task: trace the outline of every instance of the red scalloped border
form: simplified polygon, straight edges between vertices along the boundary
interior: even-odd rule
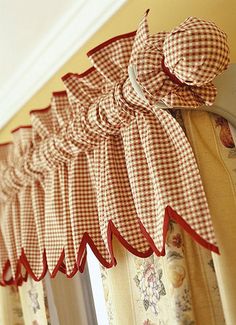
[[[145,252],[139,252],[124,239],[111,220],[108,222],[107,235],[108,246],[110,251],[111,261],[107,262],[100,253],[89,234],[88,233],[84,233],[77,255],[77,259],[71,273],[67,274],[65,265],[63,261],[65,256],[64,249],[62,252],[58,261],[58,262],[50,276],[54,278],[59,271],[65,274],[69,278],[73,277],[78,271],[83,273],[86,261],[86,245],[88,244],[97,258],[104,267],[109,268],[117,264],[113,251],[112,240],[113,235],[115,235],[121,244],[131,253],[136,256],[144,258],[148,257],[154,253],[158,256],[165,256],[165,246],[168,227],[170,219],[174,220],[202,246],[218,254],[220,253],[218,247],[208,242],[195,232],[179,214],[168,205],[165,210],[165,213],[163,225],[163,246],[161,251],[158,250],[153,240],[140,220],[139,219],[140,230],[149,244],[149,249]],[[7,275],[11,268],[10,261],[7,260],[2,271],[2,280],[0,280],[0,286],[12,285],[16,285],[20,286],[26,280],[29,274],[36,282],[42,280],[48,271],[46,252],[44,251],[42,256],[43,270],[42,274],[38,277],[36,277],[31,267],[23,248],[22,247],[21,255],[18,261],[15,279],[11,278],[7,280]],[[120,39],[131,37],[136,35],[136,31],[134,31],[113,37],[95,47],[88,52],[87,55],[89,57],[99,50]],[[82,78],[86,76],[97,69],[95,67],[91,67],[80,74],[76,73],[68,73],[61,78],[63,81],[72,76]],[[64,90],[51,93],[54,96],[63,96],[68,93]],[[45,107],[47,108],[39,109],[34,109],[30,111],[30,114],[35,112],[36,113],[48,110],[50,106]],[[31,124],[26,126],[20,126],[13,130],[12,134],[22,128],[32,128]],[[25,269],[27,273],[23,276],[21,273],[22,265]],[[10,144],[13,142],[0,144],[0,146]]]
[[[139,252],[123,238],[119,231],[110,219],[108,223],[107,234],[107,240],[111,258],[110,262],[104,259],[91,238],[87,232],[84,233],[77,255],[77,259],[71,273],[67,274],[65,265],[63,261],[65,256],[64,249],[62,252],[58,261],[58,262],[50,276],[53,279],[59,271],[65,274],[69,278],[73,277],[78,271],[83,273],[86,261],[86,245],[88,244],[96,257],[103,266],[107,268],[111,268],[117,264],[114,254],[112,242],[113,234],[119,241],[129,252],[138,257],[144,258],[148,257],[154,253],[158,256],[165,256],[165,246],[169,223],[171,219],[173,220],[181,226],[183,230],[190,234],[192,238],[202,246],[211,251],[220,254],[218,247],[206,241],[198,234],[189,225],[178,213],[169,206],[165,207],[165,213],[163,225],[163,244],[161,252],[158,250],[154,242],[139,218],[139,223],[141,232],[144,236],[149,244],[149,249],[145,252]],[[40,277],[36,277],[28,261],[23,248],[22,249],[21,255],[18,261],[15,279],[6,279],[7,272],[10,270],[10,264],[9,259],[6,263],[2,273],[2,279],[0,282],[0,286],[13,285],[20,286],[23,282],[27,280],[27,276],[30,275],[34,281],[41,281],[45,276],[48,270],[46,254],[44,250],[42,259],[43,265],[43,271]],[[26,269],[26,276],[21,276],[21,265]]]

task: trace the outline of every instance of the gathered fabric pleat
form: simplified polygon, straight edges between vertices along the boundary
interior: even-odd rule
[[[88,53],[93,67],[81,74],[69,73],[62,78],[66,90],[53,93],[50,106],[45,109],[30,111],[32,127],[21,127],[13,132],[13,143],[0,145],[0,197],[1,225],[0,240],[2,244],[0,248],[1,284],[7,284],[6,273],[8,269],[14,283],[21,283],[26,270],[34,280],[41,280],[48,270],[52,278],[60,271],[71,277],[78,271],[83,271],[86,259],[86,244],[90,246],[101,263],[108,268],[116,264],[112,246],[112,236],[116,236],[129,251],[140,257],[148,257],[154,252],[158,255],[165,255],[165,243],[169,221],[174,220],[199,243],[211,251],[218,252],[209,210],[194,154],[184,132],[170,112],[159,109],[154,105],[137,97],[128,77],[128,65],[135,60],[138,49],[142,43],[143,33],[147,22],[145,17],[141,24],[138,31],[116,37],[102,44]],[[156,38],[143,38],[149,42],[154,41],[158,43]],[[160,32],[160,43],[165,35]]]

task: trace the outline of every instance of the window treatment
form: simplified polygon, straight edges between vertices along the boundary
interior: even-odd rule
[[[236,321],[236,283],[235,274],[236,270],[235,263],[236,260],[234,247],[236,242],[236,221],[235,217],[236,207],[236,172],[235,168],[236,154],[236,142],[233,138],[233,133],[229,131],[229,126],[227,121],[218,115],[201,112],[190,112],[184,111],[183,114],[184,123],[186,127],[187,135],[197,158],[199,167],[207,197],[211,213],[215,231],[220,248],[221,255],[212,254],[212,256],[224,312],[225,320],[226,324],[234,324]]]
[[[199,112],[195,111],[175,110],[175,117],[186,133],[195,152],[207,197],[214,227],[220,248],[221,255],[212,253],[194,242],[190,236],[180,228],[180,226],[172,221],[168,231],[166,243],[166,255],[162,257],[157,257],[153,255],[146,259],[142,259],[134,256],[125,250],[118,242],[114,240],[114,250],[117,261],[117,267],[108,270],[102,267],[102,274],[109,318],[109,324],[140,324],[144,325],[171,324],[232,324],[236,323],[236,297],[235,262],[236,224],[235,216],[236,206],[235,198],[236,182],[235,164],[236,152],[235,143],[227,130],[228,122],[218,115],[208,113],[203,111]]]
[[[33,281],[30,277],[28,281],[23,283],[23,285],[19,287],[15,286],[9,286],[4,288],[0,287],[0,325],[23,325],[27,324],[38,325],[51,325],[47,303],[47,299],[44,287],[44,281],[38,282]]]
[[[157,256],[165,255],[165,243],[170,220],[174,220],[200,244],[212,251],[218,252],[210,214],[197,164],[191,147],[181,127],[169,111],[159,109],[153,104],[161,99],[170,106],[197,107],[204,104],[208,105],[213,102],[216,90],[210,80],[227,67],[228,59],[224,32],[219,32],[222,47],[218,48],[221,60],[211,76],[200,85],[191,81],[191,75],[184,76],[190,79],[188,85],[178,76],[177,82],[163,58],[163,45],[170,52],[169,46],[176,41],[175,37],[192,25],[205,32],[201,20],[189,19],[171,33],[161,33],[149,35],[146,14],[137,31],[116,37],[105,42],[87,53],[94,67],[81,74],[68,74],[62,77],[66,90],[53,93],[50,106],[44,109],[30,111],[32,126],[22,126],[13,131],[13,142],[0,145],[0,209],[1,217],[0,248],[0,260],[1,284],[21,283],[28,273],[36,281],[43,279],[48,269],[52,278],[60,271],[71,277],[78,271],[83,271],[86,259],[86,244],[90,245],[100,262],[107,268],[116,264],[112,246],[113,234],[132,253],[140,257],[149,257],[154,251]],[[147,97],[144,101],[137,96],[128,77],[128,67],[129,63],[136,64],[139,71],[138,77]],[[161,94],[152,91],[157,79],[153,70],[156,65],[162,66],[164,72],[159,75]],[[207,27],[218,33],[214,24],[206,23]],[[191,44],[188,37],[183,40]]]
[[[158,257],[154,254],[146,259],[142,259],[133,255],[126,250],[116,241],[114,241],[114,249],[117,259],[117,267],[110,269],[102,268],[102,274],[104,285],[104,290],[109,318],[109,325],[124,324],[152,325],[163,324],[204,324],[217,325],[232,324],[224,321],[224,315],[211,253],[203,248],[191,239],[176,223],[172,223],[166,244],[166,256]],[[227,317],[228,310],[224,309]]]

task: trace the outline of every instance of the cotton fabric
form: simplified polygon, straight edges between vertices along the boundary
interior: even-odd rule
[[[54,93],[49,108],[31,111],[32,127],[21,127],[13,131],[13,143],[0,145],[0,164],[1,258],[1,285],[23,282],[25,269],[35,281],[42,279],[48,270],[52,278],[60,271],[71,277],[78,271],[83,271],[86,258],[86,244],[90,245],[100,262],[107,268],[116,264],[112,246],[112,236],[116,236],[129,251],[140,257],[149,257],[154,251],[157,256],[165,255],[165,244],[169,220],[174,220],[200,244],[214,252],[218,252],[212,221],[197,164],[191,147],[181,127],[168,111],[157,109],[151,100],[147,102],[137,96],[128,77],[128,67],[130,63],[140,62],[140,71],[145,71],[146,61],[137,61],[144,42],[162,44],[165,34],[161,33],[153,36],[148,35],[147,19],[146,14],[137,31],[116,37],[100,45],[87,54],[94,66],[81,75],[70,73],[62,77],[66,90]],[[208,84],[198,89],[204,96],[208,94]],[[192,94],[193,89],[188,85],[183,88]],[[191,100],[185,103],[192,104]]]
[[[213,254],[213,258],[217,280],[221,297],[226,323],[230,325],[236,323],[236,282],[235,277],[236,269],[235,265],[236,259],[235,251],[236,239],[236,221],[235,217],[236,213],[236,174],[235,170],[236,154],[235,143],[231,134],[228,123],[225,119],[217,115],[204,112],[183,112],[183,118],[185,123],[187,134],[196,155],[202,178],[212,216],[212,219],[218,242],[220,247],[221,255],[217,257]]]

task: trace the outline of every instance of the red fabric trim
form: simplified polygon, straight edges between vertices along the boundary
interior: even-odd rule
[[[111,38],[95,47],[89,51],[88,50],[87,55],[88,57],[92,55],[96,52],[102,49],[108,45],[118,40],[131,37],[136,35],[136,31],[132,31],[134,32],[131,32],[119,35]]]
[[[66,74],[61,77],[62,82],[63,81],[76,74],[70,72]]]
[[[125,240],[117,229],[112,221],[112,220],[109,221],[110,233],[110,240],[108,240],[108,243],[112,250],[112,235],[114,234],[123,246],[131,253],[139,257],[144,258],[149,257],[153,252],[151,248],[151,247],[145,252],[140,252],[138,251]],[[113,251],[112,252],[113,254]]]
[[[44,250],[43,255],[42,261],[43,263],[43,271],[39,278],[38,279],[32,270],[30,265],[26,256],[23,248],[22,247],[21,253],[20,260],[19,258],[19,263],[23,265],[27,272],[32,278],[33,280],[38,281],[42,280],[46,274],[48,267],[47,269],[46,254]]]
[[[85,264],[84,258],[85,260],[84,251],[85,250],[87,244],[89,245],[94,254],[100,262],[103,265],[107,268],[109,268],[114,265],[112,264],[114,263],[110,263],[105,260],[99,251],[91,238],[87,232],[85,233],[84,233],[80,246],[77,256],[77,264],[80,271],[83,272],[83,270],[84,270],[82,266],[86,265]]]
[[[84,233],[76,258],[76,261],[72,271],[68,274],[64,263],[65,253],[63,249],[54,270],[50,274],[53,279],[59,271],[67,275],[68,278],[73,277],[78,271],[83,272],[85,267],[87,255],[86,250],[87,243],[89,245],[94,254],[102,265],[109,268],[117,264],[114,254],[112,242],[113,235],[116,236],[119,241],[128,251],[137,256],[143,258],[149,257],[154,251],[157,256],[161,256],[165,255],[165,248],[166,238],[168,230],[168,226],[170,219],[173,219],[201,245],[206,248],[214,252],[219,254],[219,249],[205,240],[196,233],[180,215],[168,205],[165,210],[165,214],[163,224],[163,245],[161,251],[158,250],[153,240],[140,220],[139,221],[141,232],[146,239],[150,247],[144,252],[140,252],[137,250],[124,239],[114,224],[112,220],[109,220],[107,230],[107,241],[111,259],[110,261],[105,260],[99,251],[88,233]],[[7,280],[7,274],[11,268],[10,261],[7,260],[2,272],[2,280],[0,281],[0,285],[9,285],[13,284],[20,285],[27,280],[27,276],[30,275],[35,281],[39,281],[44,278],[48,270],[47,259],[45,249],[42,257],[43,269],[42,273],[38,278],[34,273],[22,247],[21,255],[18,261],[15,279],[11,278]],[[110,44],[121,39],[132,37],[136,35],[136,31],[123,34],[113,37],[90,50],[87,54],[89,57]],[[80,74],[68,73],[61,78],[64,81],[73,76],[78,78],[82,78],[97,70],[95,67],[92,67]],[[171,73],[169,69],[165,66],[163,58],[162,67],[164,72],[169,76],[172,81],[177,83],[180,85],[184,85],[176,76]],[[38,113],[47,111],[51,107],[49,106],[42,109],[35,109],[30,111],[30,113]],[[66,91],[52,92],[52,96],[63,96],[68,95]],[[21,128],[30,128],[33,126],[30,125],[26,126],[21,126],[13,130],[12,134]],[[21,273],[22,265],[25,269],[26,273],[23,277]],[[6,145],[11,144],[11,142],[0,144],[1,145]]]
[[[95,67],[91,67],[89,68],[82,73],[78,74],[80,73],[72,73],[70,72],[61,77],[62,81],[64,81],[73,76],[78,78],[82,78],[86,76],[96,70],[96,68]]]
[[[166,207],[166,208],[169,218],[174,220],[187,232],[202,246],[218,254],[220,254],[219,249],[218,247],[210,243],[205,240],[191,228],[187,222],[174,210],[169,206]],[[170,221],[168,219],[164,221],[166,222]]]
[[[202,246],[220,255],[218,247],[208,242],[198,235],[178,213],[169,206],[166,206],[163,224],[163,246],[161,251],[158,250],[153,240],[140,220],[139,223],[141,232],[149,244],[149,249],[145,252],[139,252],[123,238],[119,231],[114,224],[112,220],[109,220],[107,230],[107,240],[111,258],[110,262],[104,259],[91,238],[88,233],[84,233],[77,255],[77,260],[73,269],[70,274],[67,273],[65,264],[64,263],[65,253],[63,249],[58,261],[58,262],[50,276],[54,278],[59,271],[65,274],[69,278],[73,277],[78,271],[83,272],[85,267],[87,254],[86,249],[87,244],[89,245],[94,254],[102,265],[107,268],[111,268],[117,264],[114,254],[112,242],[113,235],[115,235],[121,244],[130,252],[134,255],[143,258],[148,257],[154,253],[158,256],[165,256],[165,246],[169,223],[170,219],[174,220],[177,223],[195,240]],[[36,282],[42,280],[45,276],[48,269],[46,256],[46,252],[44,251],[42,260],[43,266],[43,273],[37,278],[33,272],[25,254],[23,247],[21,256],[18,262],[16,275],[16,279],[6,279],[6,275],[10,267],[9,259],[6,263],[3,272],[2,282],[1,280],[0,285],[4,286],[9,285],[21,285],[26,279],[29,274]],[[22,264],[26,270],[27,275],[23,278],[20,272]]]
[[[47,108],[38,109],[34,109],[29,112],[29,114],[36,113],[38,113],[45,112],[51,108],[50,104],[49,106],[45,107]]]
[[[56,97],[59,96],[67,96],[67,92],[64,90],[62,91],[60,91],[52,92],[52,95]]]
[[[21,129],[28,129],[29,127],[29,129],[33,127],[30,125],[22,125],[24,126],[20,126],[12,130],[11,133],[14,133]]]
[[[3,146],[13,144],[13,142],[7,142],[3,143],[0,143],[0,146]]]
[[[164,60],[164,56],[161,63],[162,69],[164,72],[169,78],[172,82],[179,85],[180,86],[182,86],[187,85],[182,82],[172,73],[171,72],[167,66],[165,65]]]
[[[95,47],[89,51],[87,53],[88,58],[90,56],[99,50],[100,50],[110,44],[118,40],[131,37],[136,35],[136,31],[132,31],[134,32],[131,32],[119,35],[111,38]],[[82,78],[86,76],[92,72],[96,70],[96,68],[94,67],[90,67],[90,68],[86,70],[82,73],[80,74],[76,73],[72,73],[70,72],[64,75],[61,79],[64,81],[73,76],[80,78]],[[149,10],[148,8],[147,13]]]

